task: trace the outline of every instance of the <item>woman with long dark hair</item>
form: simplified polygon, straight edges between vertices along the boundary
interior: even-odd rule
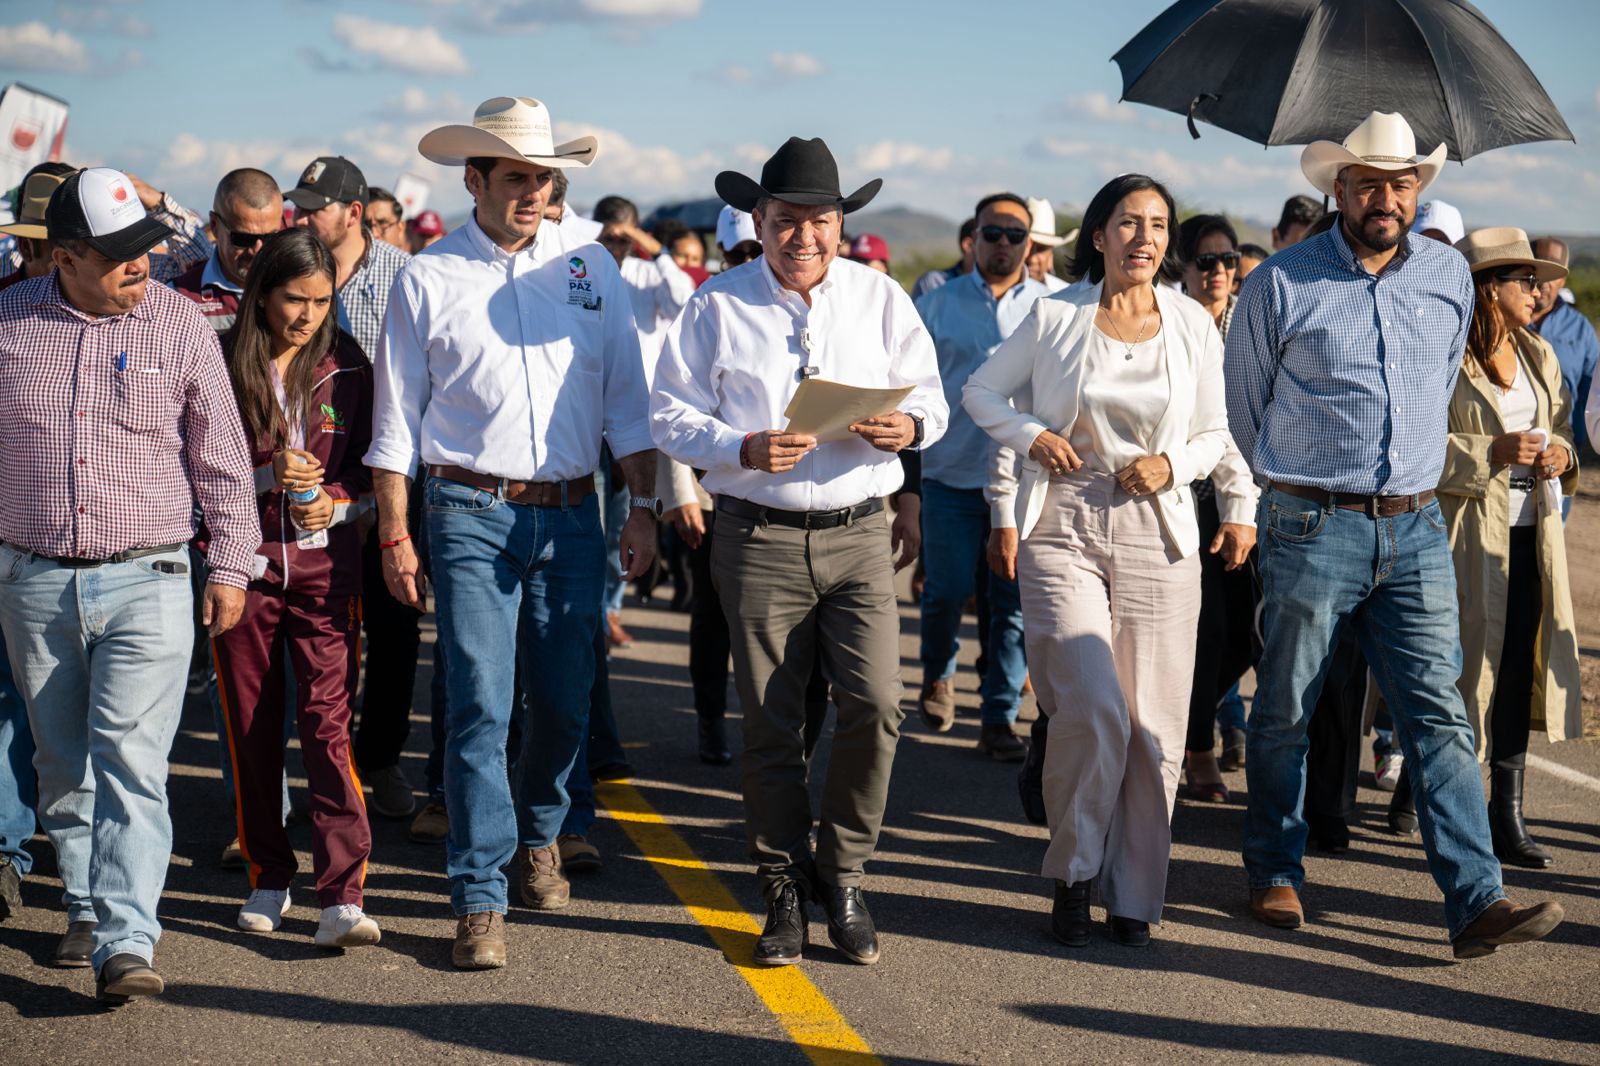
[[[1070,947],[1089,941],[1091,888],[1105,905],[1112,939],[1134,947],[1148,942],[1150,922],[1160,922],[1170,848],[1170,822],[1188,720],[1200,600],[1200,539],[1189,483],[1215,469],[1229,442],[1222,376],[1222,343],[1213,321],[1195,302],[1155,284],[1170,262],[1176,209],[1166,188],[1147,176],[1126,174],[1105,185],[1091,201],[1080,229],[1073,272],[1091,283],[1037,302],[1029,316],[966,383],[962,402],[978,426],[1024,459],[1017,484],[998,477],[992,493],[1016,493],[1015,569],[1022,597],[1028,659],[1041,711],[1049,716],[1043,792],[1052,836],[1042,872],[1056,882],[1053,930]],[[1242,563],[1252,540],[1229,534],[1218,546],[1230,566]]]
[[[362,460],[370,440],[373,372],[355,340],[340,330],[333,312],[335,263],[327,247],[308,229],[295,229],[274,236],[253,262],[234,327],[221,339],[245,432],[252,448],[263,538],[241,623],[213,643],[235,777],[239,841],[250,871],[252,892],[238,914],[238,926],[249,931],[275,931],[290,907],[289,888],[298,866],[281,819],[285,664],[289,665],[295,688],[293,701],[311,799],[314,871],[321,916],[314,943],[340,949],[379,942],[379,928],[362,910],[364,873],[372,842],[362,791],[351,756],[349,733],[360,623],[361,542],[354,520],[370,491],[370,476]]]
[[[1475,729],[1478,757],[1491,765],[1490,824],[1494,854],[1504,863],[1537,868],[1549,866],[1553,859],[1530,838],[1522,815],[1523,777],[1531,727],[1540,722],[1551,741],[1582,736],[1578,649],[1566,562],[1560,503],[1563,485],[1570,490],[1576,483],[1576,453],[1570,427],[1572,405],[1552,346],[1529,330],[1537,285],[1566,276],[1565,266],[1535,258],[1523,230],[1495,227],[1470,233],[1457,246],[1472,267],[1475,301],[1464,360],[1449,407],[1446,461],[1438,492],[1455,566],[1464,664],[1458,684]]]

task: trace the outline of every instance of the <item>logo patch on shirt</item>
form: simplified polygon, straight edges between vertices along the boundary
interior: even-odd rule
[[[576,279],[582,279],[586,278],[586,266],[585,262],[582,258],[574,256],[569,259],[568,263],[570,275]]]
[[[320,404],[320,410],[323,416],[323,421],[320,427],[320,432],[332,434],[342,434],[346,432],[344,416],[340,415],[330,404]]]

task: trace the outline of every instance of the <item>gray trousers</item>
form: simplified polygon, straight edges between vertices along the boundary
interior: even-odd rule
[[[846,526],[808,531],[754,521],[719,511],[711,561],[713,579],[729,624],[736,685],[743,711],[744,748],[742,766],[748,845],[768,900],[785,884],[794,881],[806,889],[858,886],[879,834],[902,719],[899,630],[887,516],[882,511]],[[838,708],[813,857],[809,839],[813,824],[804,745],[805,691],[818,658]]]

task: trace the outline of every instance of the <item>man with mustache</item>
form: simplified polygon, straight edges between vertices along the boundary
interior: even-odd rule
[[[151,963],[160,928],[155,915],[172,845],[166,800],[167,757],[178,726],[194,633],[187,543],[197,534],[196,503],[210,532],[208,581],[201,595],[203,622],[217,635],[238,622],[260,538],[249,455],[216,335],[190,301],[150,279],[149,249],[169,236],[170,228],[148,216],[130,178],[116,170],[93,168],[69,176],[53,193],[45,216],[56,270],[0,293],[0,489],[0,622],[38,749],[38,814],[58,857],[68,908],[67,965],[80,965],[87,948],[101,1000],[111,1006],[164,990]]]
[[[879,961],[879,943],[860,888],[879,833],[903,711],[890,529],[882,499],[903,485],[900,451],[936,442],[949,419],[933,344],[906,292],[887,275],[838,257],[843,217],[873,199],[882,181],[842,194],[835,160],[823,140],[791,138],[765,164],[760,182],[728,170],[716,177],[716,191],[734,209],[751,212],[762,255],[701,285],[668,331],[655,379],[650,416],[656,443],[670,457],[704,473],[703,485],[717,500],[710,569],[730,628],[736,685],[744,713],[743,788],[750,856],[756,860],[769,915],[752,960],[760,966],[799,963],[807,938],[806,900],[822,902],[831,940],[846,958],[864,965]],[[899,408],[851,424],[849,439],[825,441],[785,430],[785,410],[800,382],[810,377],[861,387],[913,387]],[[839,707],[813,855],[806,738],[806,695],[817,661]]]
[[[1460,253],[1436,241],[1408,238],[1419,194],[1436,178],[1445,160],[1446,145],[1420,158],[1410,126],[1399,115],[1373,112],[1341,145],[1319,140],[1306,148],[1300,165],[1314,186],[1337,201],[1337,224],[1271,257],[1243,285],[1227,339],[1225,361],[1230,429],[1264,489],[1259,518],[1265,637],[1247,743],[1249,804],[1244,851],[1252,914],[1267,925],[1292,930],[1305,920],[1300,898],[1307,827],[1298,809],[1305,788],[1307,729],[1340,635],[1351,627],[1388,703],[1411,779],[1430,871],[1444,894],[1446,925],[1456,959],[1472,958],[1547,935],[1563,918],[1556,902],[1519,907],[1506,899],[1490,835],[1472,728],[1455,684],[1463,668],[1454,574],[1443,517],[1434,495],[1446,462],[1447,412],[1475,304],[1471,276]]]

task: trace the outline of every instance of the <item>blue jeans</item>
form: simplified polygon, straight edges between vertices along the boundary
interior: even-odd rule
[[[945,680],[955,673],[963,606],[974,591],[976,568],[985,557],[990,511],[981,489],[956,489],[925,478],[922,483],[923,560],[927,574],[921,604],[921,656],[925,681]],[[989,574],[989,621],[988,666],[981,683],[981,721],[985,724],[1013,724],[1016,719],[1027,669],[1023,640],[1022,611],[1017,583]]]
[[[604,566],[597,500],[591,497],[574,507],[548,508],[510,504],[492,492],[433,477],[425,488],[426,523],[436,591],[439,637],[446,655],[446,735],[443,782],[450,819],[446,856],[455,914],[506,910],[507,880],[502,870],[519,847],[545,847],[554,843],[568,809],[567,777],[584,748]],[[506,741],[514,702],[515,660],[519,659],[527,687],[527,716],[512,783],[506,781]]]
[[[1393,715],[1396,737],[1407,762],[1430,872],[1445,896],[1446,925],[1452,939],[1503,895],[1500,865],[1491,852],[1489,825],[1472,733],[1456,683],[1462,666],[1454,571],[1441,512],[1436,501],[1413,513],[1375,520],[1358,511],[1322,506],[1271,488],[1263,494],[1258,517],[1266,642],[1257,671],[1257,691],[1248,724],[1246,769],[1249,793],[1244,859],[1251,887],[1301,886],[1307,827],[1300,812],[1306,781],[1307,730],[1341,629],[1351,624]]]
[[[1246,727],[1246,718],[1243,701],[1239,689],[1239,684],[1235,683],[1219,702],[1216,713],[1216,719],[1219,729],[1224,730],[1237,729],[1243,731]]]
[[[35,833],[37,799],[36,776],[33,765],[34,743],[27,716],[26,705],[16,687],[3,639],[0,639],[0,860],[7,860],[24,877],[32,868],[32,857],[25,846]]]
[[[166,789],[169,754],[179,723],[193,641],[193,601],[187,548],[123,563],[73,570],[0,544],[0,621],[37,744],[38,816],[57,854],[69,921],[97,921],[93,962],[97,970],[113,954],[130,953],[150,961],[161,930],[155,914],[172,852]],[[157,563],[184,567],[178,574],[155,571]]]
[[[608,448],[602,454],[600,467],[595,474],[596,492],[602,507],[601,518],[605,540],[606,561],[603,592],[604,610],[608,613],[620,613],[623,607],[626,588],[620,556],[620,537],[628,516],[630,495],[625,481],[613,482],[611,478],[611,455]]]

